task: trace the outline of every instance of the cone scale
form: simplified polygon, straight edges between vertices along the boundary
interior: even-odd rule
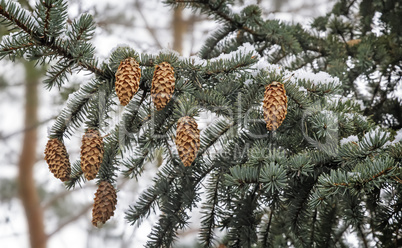
[[[281,125],[285,118],[287,113],[287,100],[286,91],[282,83],[274,81],[270,84],[266,86],[264,95],[263,104],[263,110],[264,118],[266,122],[266,126],[269,131],[274,131]]]
[[[197,124],[193,117],[186,116],[179,119],[177,123],[176,142],[176,147],[178,151],[180,158],[185,166],[190,166],[195,159],[200,146],[200,132]]]
[[[122,106],[126,106],[136,93],[138,92],[141,75],[141,70],[138,63],[135,59],[130,57],[126,59],[121,62],[115,75],[116,79],[115,86],[116,93]]]

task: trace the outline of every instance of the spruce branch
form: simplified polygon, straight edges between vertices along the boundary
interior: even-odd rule
[[[211,147],[222,137],[226,134],[229,133],[230,135],[230,130],[236,127],[233,122],[227,122],[227,120],[220,120],[206,129],[204,132],[205,135],[202,136],[200,140],[201,145],[198,153],[199,155],[197,156],[201,156]]]
[[[71,173],[70,178],[66,183],[65,181],[65,186],[67,190],[74,189],[77,184],[79,184],[81,188],[81,182],[84,182],[85,180],[82,169],[81,168],[80,160],[78,160],[74,162],[71,167]]]
[[[177,230],[185,228],[187,226],[187,222],[189,218],[185,210],[189,209],[190,211],[195,202],[199,200],[196,192],[197,187],[193,187],[197,184],[197,179],[195,182],[183,177],[175,180],[177,187],[175,186],[176,192],[167,189],[166,196],[161,198],[161,204],[160,208],[162,212],[162,215],[158,223],[154,226],[149,238],[151,239],[147,243],[147,247],[170,247],[177,236]],[[181,169],[180,174],[191,175],[191,170],[185,170]],[[196,179],[198,175],[194,174],[193,175]]]
[[[157,191],[159,187],[169,187],[173,183],[175,178],[174,174],[180,172],[180,167],[176,168],[174,164],[178,164],[178,162],[173,164],[173,160],[169,160],[167,164],[157,176],[154,180],[155,183],[154,186],[146,190],[140,197],[140,198],[134,206],[130,206],[130,209],[126,213],[126,218],[132,225],[136,223],[141,223],[142,219],[147,217],[155,206],[157,200],[159,195]],[[219,138],[221,136],[229,130],[229,127],[224,127],[224,131],[219,132],[213,139],[209,139],[208,141],[204,141],[204,145],[202,145],[198,153],[198,157],[202,157],[202,154],[206,152]],[[197,178],[199,179],[194,181],[195,185],[198,185],[203,178],[213,169],[213,166],[205,166],[206,170]],[[200,142],[203,144],[203,141]]]
[[[26,53],[34,48],[35,44],[31,42],[28,35],[18,36],[20,35],[8,35],[10,36],[3,37],[0,50],[0,57],[2,58],[8,55],[10,59],[14,61],[15,59],[16,58],[22,56]]]
[[[140,99],[137,94],[134,98],[127,106],[127,110],[123,115],[123,119],[125,131],[130,133],[134,133],[138,132],[138,131],[148,118],[143,118],[144,121],[141,121],[141,117],[145,115],[148,116],[148,112],[145,112],[144,107],[143,105],[146,100],[147,96],[149,92],[147,90],[143,90],[141,97]]]
[[[117,168],[118,161],[116,158],[120,151],[119,144],[119,126],[117,126],[109,136],[105,138],[104,145],[104,150],[103,159],[97,176],[98,180],[99,178],[98,183],[102,181],[107,181],[112,184],[115,183],[117,175],[118,167]]]
[[[226,25],[216,31],[206,40],[205,45],[201,48],[200,53],[200,57],[204,59],[209,59],[215,56],[221,52],[219,48],[216,47],[220,41],[227,37],[230,33],[235,31],[237,29],[233,26],[229,25]],[[216,52],[214,51],[217,50]]]
[[[50,137],[58,137],[72,135],[75,129],[77,129],[84,120],[85,117],[88,113],[88,108],[91,101],[97,101],[93,97],[99,90],[104,84],[96,80],[94,80],[82,86],[81,86],[80,90],[74,93],[67,102],[67,106],[63,109],[57,118],[50,131]],[[105,93],[108,95],[112,92],[110,90],[109,93]]]
[[[44,85],[45,84],[47,89],[51,89],[55,84],[59,89],[63,83],[67,78],[67,73],[72,71],[71,70],[71,66],[75,63],[71,61],[58,60],[60,61],[51,67],[47,72],[47,77],[44,81]]]
[[[251,66],[257,62],[257,58],[252,52],[248,52],[250,53],[244,55],[240,52],[233,57],[229,60],[223,61],[225,60],[222,60],[212,61],[209,66],[209,70],[205,71],[205,74],[209,76],[214,75],[221,73],[230,73],[235,71],[239,73],[239,69],[246,70],[247,66]]]
[[[41,33],[44,40],[50,40],[57,37],[62,33],[67,20],[67,2],[63,0],[45,0],[43,1],[38,1],[35,7],[35,11],[40,29],[40,35]]]
[[[211,172],[214,167],[210,165],[203,165],[200,163],[196,163],[193,169],[184,167],[178,167],[175,172],[180,174],[174,176],[176,183],[173,185],[181,185],[181,186],[173,188],[179,192],[170,191],[166,186],[170,187],[170,185],[162,184],[164,192],[161,196],[161,210],[164,213],[160,222],[155,225],[151,234],[150,235],[151,241],[147,243],[148,246],[153,247],[161,247],[157,245],[163,244],[166,246],[170,246],[177,234],[177,228],[183,229],[187,224],[188,217],[184,210],[189,209],[189,212],[199,199],[197,191],[199,190],[199,186],[202,180]],[[171,237],[166,237],[167,230],[168,232],[174,231]],[[179,175],[186,175],[190,177],[188,177]],[[175,164],[178,164],[177,159]],[[161,179],[165,181],[167,179]]]
[[[99,66],[95,56],[95,48],[90,42],[95,30],[94,18],[85,14],[67,24],[67,0],[45,0],[38,2],[34,13],[37,23],[29,12],[18,8],[17,4],[0,0],[0,14],[6,24],[15,26],[21,31],[4,38],[0,50],[0,57],[37,59],[41,62],[58,61],[47,72],[46,87],[61,86],[72,71],[86,70],[95,74],[92,80],[71,95],[50,131],[50,138],[69,137],[84,123],[87,128],[101,129],[115,109],[115,74],[122,60],[132,56],[141,68],[140,90],[125,107],[121,120],[104,139],[104,156],[98,175],[100,181],[115,182],[119,170],[123,170],[123,175],[140,180],[146,164],[163,151],[163,159],[153,180],[153,185],[145,190],[126,213],[126,220],[131,224],[139,224],[153,212],[162,212],[149,237],[148,247],[171,247],[178,236],[178,231],[187,227],[192,210],[203,200],[200,240],[205,247],[213,246],[216,238],[214,232],[217,227],[228,233],[223,244],[234,247],[275,246],[292,245],[296,247],[344,245],[345,232],[351,225],[367,247],[371,241],[363,228],[368,224],[377,243],[384,246],[397,245],[401,208],[401,144],[388,131],[379,128],[365,116],[356,102],[344,99],[354,90],[352,82],[363,75],[373,90],[372,99],[378,98],[378,108],[384,107],[389,94],[397,85],[400,55],[397,45],[399,40],[396,34],[367,35],[354,32],[353,25],[345,21],[353,12],[351,1],[341,1],[334,8],[334,12],[314,22],[316,28],[329,36],[323,38],[299,25],[286,24],[276,20],[263,20],[261,10],[255,5],[249,5],[236,14],[230,9],[234,1],[216,0],[167,0],[170,5],[185,5],[213,17],[222,24],[207,40],[198,56],[211,60],[184,59],[171,52],[162,52],[157,55],[139,53],[128,47],[118,47],[111,55],[108,62]],[[201,111],[218,117],[201,132],[201,145],[192,167],[183,167],[172,146],[178,118],[185,115],[196,116]],[[274,81],[283,83],[288,97],[286,118],[276,133],[267,131],[261,106],[264,87]],[[156,111],[149,95],[155,65],[165,61],[174,67],[175,85],[173,97],[165,107]],[[84,181],[79,160],[72,165],[71,180],[65,183],[67,188],[72,188]],[[323,73],[316,75],[308,72],[288,71],[283,68],[309,67],[313,71],[318,72],[324,70],[340,78],[341,82]],[[370,25],[375,11],[370,9],[371,17],[363,22],[366,29]],[[358,42],[347,41],[357,35],[361,36]],[[379,87],[384,80],[390,82],[385,88]],[[368,216],[364,207],[373,204]],[[373,79],[373,75],[379,70],[380,79]],[[280,67],[266,62],[280,63],[287,66]],[[375,6],[369,1],[364,1],[362,5]],[[384,15],[379,18],[381,22],[387,23]],[[205,200],[200,197],[206,191]]]
[[[135,178],[138,180],[139,175],[140,176],[144,169],[143,165],[144,165],[149,152],[150,151],[146,150],[142,152],[144,153],[137,154],[131,157],[126,159],[122,162],[122,166],[126,167],[127,168],[123,171],[123,175],[126,177]]]
[[[26,33],[30,35],[35,34],[33,33],[37,32],[37,27],[33,18],[24,9],[20,8],[14,3],[11,1],[5,2],[5,0],[0,1],[0,15],[4,16],[8,21],[9,19],[9,25],[14,24],[17,26]]]
[[[217,213],[219,208],[218,203],[219,200],[218,195],[219,185],[222,179],[222,173],[215,173],[213,172],[210,179],[207,188],[208,192],[207,193],[207,201],[203,205],[201,214],[203,214],[201,221],[201,227],[199,235],[202,243],[205,247],[212,247],[214,244],[214,229],[216,225]]]
[[[17,45],[15,46],[7,46],[6,48],[2,49],[3,50],[1,51],[6,53],[12,51],[20,50],[30,48],[33,46],[34,46],[34,44],[29,42],[29,43]]]
[[[155,184],[142,193],[139,199],[134,206],[130,206],[130,209],[126,213],[126,220],[133,226],[136,222],[139,226],[143,219],[147,217],[155,207],[156,202],[160,196],[159,190],[165,190],[165,187],[169,187],[173,183],[175,179],[175,173],[180,173],[180,167],[178,168],[175,166],[179,163],[173,160],[169,160],[167,163],[154,179]],[[143,164],[145,160],[140,158],[140,163]],[[142,156],[143,159],[148,153],[147,152]],[[129,168],[134,168],[131,164]],[[134,172],[132,169],[130,173]],[[127,174],[129,172],[124,172]]]
[[[314,188],[318,181],[318,176],[316,179],[309,177],[304,180],[303,184],[300,181],[295,183],[296,188],[300,188],[302,184],[303,188],[297,192],[288,192],[290,193],[288,201],[289,205],[289,209],[288,211],[290,216],[289,216],[291,223],[291,227],[294,231],[298,240],[305,244],[308,241],[302,237],[302,233],[300,233],[304,230],[302,227],[304,223],[302,222],[310,215],[310,210],[305,207],[308,206],[310,196],[313,192]],[[298,187],[296,185],[300,185]]]
[[[96,27],[92,16],[88,14],[84,14],[80,16],[78,20],[77,19],[73,20],[72,25],[71,23],[72,29],[67,32],[67,36],[73,41],[89,41],[92,37],[94,33]]]
[[[380,187],[383,182],[387,181],[391,181],[392,177],[394,174],[396,166],[394,160],[389,157],[381,157],[372,161],[368,158],[364,159],[365,163],[362,162],[356,166],[354,170],[348,174],[340,170],[331,170],[330,174],[321,175],[318,179],[318,183],[317,188],[314,193],[310,205],[311,207],[315,207],[324,202],[328,198],[332,197],[333,195],[346,192],[348,189],[353,195],[358,195],[365,191],[369,192],[373,190],[374,187]],[[369,164],[369,169],[365,166]]]
[[[274,207],[272,207],[269,214],[267,223],[265,227],[261,229],[262,238],[261,243],[263,247],[269,247],[271,244],[269,235],[271,231],[271,227],[274,210]]]
[[[258,238],[257,233],[256,226],[260,223],[261,219],[261,214],[259,210],[259,199],[261,196],[259,189],[259,185],[255,183],[255,185],[251,187],[250,191],[238,197],[233,200],[234,205],[233,214],[239,217],[235,219],[230,219],[228,225],[228,233],[229,245],[237,247],[250,247],[256,243]],[[261,163],[256,169],[260,171]]]
[[[97,67],[95,60],[93,57],[82,59],[79,54],[74,56],[72,52],[63,44],[66,43],[59,38],[55,38],[61,33],[61,27],[59,24],[51,28],[54,29],[54,33],[50,35],[54,38],[48,39],[40,32],[38,27],[32,16],[12,2],[5,2],[5,0],[2,0],[0,4],[0,15],[4,16],[10,23],[10,24],[14,24],[30,36],[31,42],[29,43],[33,43],[37,46],[40,46],[48,48],[55,52],[58,56],[62,56],[64,58],[68,60],[73,61],[82,68],[92,72],[96,75],[100,77],[104,77],[106,76],[105,72],[101,69]],[[64,12],[60,13],[54,13],[61,22],[63,19]],[[66,2],[59,0],[57,2],[62,5],[62,9],[66,8]],[[46,26],[47,20],[42,25]]]
[[[77,64],[83,68],[94,73],[96,75],[100,77],[105,77],[106,75],[104,71],[96,66],[96,61],[92,58],[88,59],[80,61],[78,57],[73,56],[72,53],[69,52],[66,47],[64,47],[60,41],[56,40],[55,42],[43,41],[42,40],[39,44],[47,47],[54,51],[59,55],[69,60],[76,61]]]
[[[198,7],[202,7],[204,9],[209,11],[210,10],[209,14],[213,14],[214,17],[219,21],[223,21],[229,23],[230,23],[234,26],[247,32],[254,35],[258,35],[255,31],[248,27],[244,25],[231,16],[232,14],[227,7],[226,1],[213,1],[207,0],[209,1],[195,0],[169,0],[165,3],[178,5],[181,4],[185,4],[194,5]]]

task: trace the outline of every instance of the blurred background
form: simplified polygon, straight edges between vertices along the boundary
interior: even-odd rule
[[[142,191],[152,183],[152,178],[161,163],[161,157],[149,162],[143,175],[138,182],[120,177],[117,182],[118,202],[114,217],[100,230],[91,225],[91,212],[96,186],[94,180],[73,190],[67,191],[62,183],[49,172],[43,153],[47,141],[48,129],[66,102],[68,95],[90,79],[91,75],[84,73],[70,75],[68,83],[61,89],[46,90],[41,83],[46,70],[46,65],[40,65],[35,67],[33,63],[21,60],[12,62],[5,59],[0,61],[0,230],[0,248],[52,247],[67,248],[115,247],[128,248],[143,247],[157,215],[152,215],[138,227],[128,225],[124,219],[124,213],[130,204],[134,203]],[[209,34],[218,24],[204,16],[187,10],[168,8],[160,0],[69,0],[69,19],[74,19],[82,13],[89,13],[93,15],[98,26],[93,43],[96,48],[96,53],[100,60],[106,60],[113,48],[127,44],[139,52],[156,53],[161,49],[172,49],[186,57],[195,55]],[[334,2],[326,0],[260,0],[258,1],[236,1],[235,11],[248,2],[260,4],[266,19],[275,19],[307,25],[314,17],[323,15],[330,10]],[[179,237],[176,247],[197,247],[198,214],[194,212],[192,223]],[[79,152],[83,128],[69,140],[64,140],[72,162],[79,158]],[[30,244],[30,235],[42,237],[46,246],[34,246]],[[36,4],[34,0],[17,0],[25,9],[32,10]],[[8,29],[0,25],[0,37],[9,33]]]

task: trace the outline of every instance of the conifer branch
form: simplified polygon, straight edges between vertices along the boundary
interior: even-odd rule
[[[157,183],[152,187],[147,190],[141,196],[139,200],[136,205],[130,207],[130,208],[126,214],[126,218],[133,226],[137,221],[141,222],[142,219],[150,214],[151,208],[153,208],[158,198],[157,188],[162,182],[169,187],[173,183],[175,178],[174,174],[179,172],[180,168],[172,169],[170,165],[161,172],[154,180]],[[214,167],[210,166],[205,169],[198,177],[198,179],[194,179],[193,183],[194,187],[198,187],[197,185],[212,171]],[[221,135],[222,135],[226,132],[222,132],[219,136],[214,139],[213,142],[209,142],[203,149],[201,147],[197,156],[201,157],[203,153],[217,141]],[[174,161],[173,159],[169,161]]]
[[[43,1],[41,2],[46,9],[45,12],[44,25],[43,25],[44,27],[43,36],[44,34],[43,38],[46,39],[47,39],[47,35],[49,27],[50,19],[50,13],[52,6],[52,5],[47,4],[47,2],[45,1]]]
[[[369,248],[368,241],[367,241],[365,233],[364,233],[361,225],[359,223],[357,226],[358,231],[360,235],[358,235],[363,242],[364,248]]]
[[[140,180],[147,161],[151,161],[163,151],[163,159],[151,187],[147,188],[125,214],[129,224],[139,224],[158,208],[162,213],[149,236],[148,247],[170,247],[178,236],[178,230],[187,227],[192,209],[200,204],[202,191],[206,191],[201,221],[200,240],[206,248],[213,246],[215,241],[215,227],[227,232],[225,245],[236,247],[282,246],[287,243],[296,247],[313,246],[343,245],[344,232],[351,224],[366,248],[371,241],[362,228],[368,224],[379,246],[398,245],[398,228],[401,205],[399,200],[401,147],[399,139],[401,133],[391,134],[364,116],[358,103],[344,98],[353,92],[358,98],[353,82],[363,74],[373,91],[372,99],[379,98],[376,108],[381,109],[386,106],[388,97],[401,77],[398,73],[402,56],[397,48],[398,39],[393,18],[402,15],[394,9],[385,11],[378,21],[387,25],[387,32],[377,36],[367,33],[376,12],[383,5],[365,1],[356,8],[362,16],[363,33],[354,31],[356,24],[343,21],[347,19],[353,20],[355,1],[338,1],[332,12],[314,20],[312,32],[297,24],[286,24],[277,20],[264,20],[258,6],[250,5],[235,13],[231,8],[233,1],[219,0],[166,0],[169,5],[185,5],[210,16],[223,25],[207,39],[198,56],[210,60],[184,59],[170,52],[162,52],[157,55],[139,53],[128,47],[120,47],[113,51],[108,61],[100,65],[95,57],[95,49],[90,42],[95,30],[94,18],[85,14],[67,24],[67,0],[38,1],[34,16],[11,1],[0,0],[0,12],[4,23],[21,31],[4,38],[0,50],[0,57],[37,59],[41,64],[51,60],[58,61],[47,72],[46,87],[60,86],[68,80],[67,73],[84,69],[94,74],[92,80],[71,95],[50,131],[50,138],[67,139],[82,123],[87,128],[101,129],[109,124],[110,113],[114,111],[116,72],[124,59],[133,58],[138,72],[134,93],[130,96],[121,121],[113,126],[112,131],[104,137],[103,159],[97,176],[100,181],[114,182],[121,165],[125,176]],[[184,115],[197,116],[200,111],[214,113],[215,121],[202,130],[199,149],[191,166],[185,167],[172,147],[177,120]],[[153,83],[154,66],[162,62],[170,63],[174,70],[175,84],[172,99],[156,111],[149,94]],[[283,83],[286,90],[286,104],[278,103],[276,98],[263,100],[274,103],[271,109],[260,106],[265,86],[273,82]],[[274,118],[279,108],[285,108],[286,116],[276,133],[267,130],[265,120],[266,110]],[[69,189],[85,181],[79,160],[72,164],[70,179],[65,185]],[[375,203],[369,209],[370,221],[366,220],[367,210],[363,208],[372,198]],[[313,73],[285,70],[311,66]],[[378,87],[379,83],[390,82],[385,89]],[[373,79],[380,69],[380,79]],[[369,192],[381,192],[368,197]],[[364,110],[366,115],[375,109]],[[206,187],[202,182],[208,178]],[[320,32],[319,38],[314,31]]]
[[[203,213],[202,211],[203,216],[201,222],[201,228],[200,237],[203,244],[207,247],[212,247],[214,239],[214,231],[216,218],[216,214],[218,206],[217,205],[219,200],[218,195],[219,186],[221,179],[221,173],[217,173],[216,175],[212,175],[210,184],[211,186],[207,189],[211,191],[207,193],[207,202],[203,206]]]
[[[263,247],[268,247],[269,245],[269,236],[271,225],[272,220],[274,211],[274,209],[273,207],[270,211],[267,224],[264,231],[263,230],[263,234],[262,243]]]
[[[304,207],[308,205],[309,198],[314,188],[314,187],[318,181],[318,176],[315,180],[311,178],[308,179],[309,181],[303,184],[304,188],[297,197],[293,199],[289,199],[292,204],[290,212],[291,214],[291,226],[294,231],[295,229],[295,232],[302,241],[304,244],[304,240],[305,239],[300,236],[301,225],[302,217],[306,214],[308,210]]]
[[[59,60],[57,64],[54,65],[48,70],[47,75],[48,77],[44,80],[44,84],[45,82],[47,88],[49,89],[55,84],[60,88],[63,82],[63,80],[65,80],[67,76],[66,77],[67,72],[69,72],[73,63],[71,60],[68,64],[68,62]]]
[[[43,42],[39,43],[51,49],[57,53],[59,55],[69,60],[71,60],[75,61],[76,59],[72,54],[67,51],[67,49],[62,46],[57,44],[59,42],[55,41],[57,42],[41,41]],[[100,77],[104,77],[106,76],[105,72],[101,69],[100,69],[93,64],[82,61],[76,61],[77,64],[83,68],[91,72]]]
[[[395,167],[388,167],[376,174],[369,178],[367,178],[361,181],[362,182],[350,181],[350,180],[347,182],[333,182],[332,185],[336,187],[350,187],[354,188],[359,189],[364,185],[382,176],[386,175],[391,172],[394,168]]]
[[[0,6],[0,14],[13,23],[26,33],[29,34],[33,42],[36,45],[47,47],[57,53],[57,55],[64,57],[65,59],[74,61],[81,67],[87,70],[92,72],[96,75],[100,77],[106,76],[105,72],[97,67],[93,64],[83,61],[77,60],[78,58],[72,55],[63,44],[63,42],[59,39],[50,40],[45,37],[38,32],[37,27],[33,24],[34,22],[31,16],[27,14],[22,10],[15,10],[15,7],[13,3],[8,3],[12,11],[7,11],[5,7],[6,5],[3,0]],[[26,19],[26,21],[22,21],[22,17]]]
[[[87,84],[82,86],[78,91],[74,93],[72,97],[68,100],[67,105],[61,112],[57,118],[55,123],[52,127],[50,133],[50,137],[61,137],[64,135],[71,134],[80,124],[84,120],[84,116],[88,113],[88,107],[95,93],[99,91],[99,88],[103,85],[97,81],[92,81]]]
[[[313,212],[313,217],[311,227],[310,236],[309,240],[310,246],[313,246],[315,238],[314,240],[314,237],[316,229],[317,216],[317,212],[318,212],[316,208]]]
[[[223,122],[219,122],[215,125],[220,129],[214,129],[214,127],[209,128],[207,132],[210,130],[210,132],[214,134],[213,138],[207,139],[207,136],[205,139],[201,138],[201,145],[200,149],[198,153],[199,155],[197,156],[202,156],[208,149],[209,148],[214,144],[225,134],[232,128],[234,127],[234,123],[233,122],[229,123]]]
[[[148,92],[147,90],[143,90],[143,92],[140,100],[137,103],[136,99],[129,104],[128,108],[128,112],[123,117],[124,121],[124,125],[127,131],[131,132],[135,131],[132,126],[135,121],[133,121],[137,118],[139,118],[139,115],[138,114],[143,104],[146,99]],[[139,125],[135,127],[138,131],[142,125]]]
[[[173,2],[177,4],[197,4],[204,5],[204,8],[207,8],[212,11],[215,15],[216,19],[225,21],[232,24],[232,25],[238,29],[241,29],[253,35],[260,35],[250,28],[240,23],[233,18],[222,10],[222,6],[225,1],[221,1],[221,5],[217,5],[213,4],[213,1],[209,1],[189,0],[173,0],[173,1],[168,1],[166,2],[171,3]]]
[[[220,54],[220,52],[217,52],[213,53],[214,50],[218,50],[217,46],[219,42],[229,35],[230,33],[235,31],[237,29],[233,26],[226,25],[219,29],[212,34],[211,37],[208,38],[205,43],[206,43],[202,48],[200,52],[200,56],[205,59],[212,58],[213,55]]]
[[[80,184],[80,183],[85,181],[81,167],[80,161],[79,159],[73,163],[71,167],[71,173],[70,178],[66,183],[65,181],[65,186],[68,190],[72,189],[77,185],[75,184]]]
[[[20,28],[25,32],[29,34],[32,34],[36,32],[37,31],[30,28],[32,27],[30,27],[21,21],[20,20],[17,16],[15,16],[11,13],[5,10],[4,5],[5,4],[2,0],[0,7],[0,15],[2,15]],[[23,15],[25,18],[23,10],[18,10],[23,13],[20,15]],[[30,18],[32,17],[29,17],[31,16],[27,17],[29,21],[33,22]],[[16,12],[17,15],[20,12]]]
[[[15,51],[17,50],[30,48],[34,46],[34,44],[30,42],[28,43],[19,45],[11,47],[9,46],[5,48],[0,50],[2,54],[3,52],[6,53],[11,51]]]

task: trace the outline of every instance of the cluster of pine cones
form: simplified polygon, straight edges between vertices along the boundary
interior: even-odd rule
[[[101,164],[103,160],[104,147],[103,146],[103,139],[97,129],[88,129],[82,137],[81,154],[81,161],[80,163],[83,174],[88,181],[94,179],[98,173]],[[98,227],[106,222],[113,215],[117,201],[116,189],[107,181],[101,181],[98,186],[95,196],[92,214],[92,224]],[[67,151],[65,145],[57,138],[53,138],[48,141],[45,151],[45,159],[49,166],[50,171],[54,174],[54,176],[64,182],[70,180],[71,167]]]
[[[137,61],[134,58],[130,57],[121,62],[115,75],[116,76],[115,89],[121,105],[126,106],[133,97],[138,92],[141,76],[141,70]],[[151,93],[152,99],[157,110],[163,109],[171,99],[175,88],[174,68],[167,62],[163,62],[155,66],[152,82]]]
[[[181,160],[185,166],[190,166],[194,161],[200,147],[200,132],[197,124],[194,118],[189,116],[184,116],[178,120],[177,124],[176,139],[176,147]],[[277,82],[273,82],[266,86],[263,102],[263,112],[267,129],[274,132],[282,123],[287,113],[287,99],[285,90],[283,84]],[[97,175],[103,160],[104,149],[103,140],[98,130],[94,129],[88,129],[82,137],[81,156],[81,168],[84,175],[88,181],[94,179]],[[115,89],[121,105],[126,106],[133,97],[138,92],[141,75],[141,70],[138,63],[135,59],[130,57],[121,62],[115,75],[116,77]],[[163,62],[155,66],[152,82],[151,95],[152,99],[157,110],[163,109],[171,99],[174,91],[175,85],[174,68],[167,62]],[[92,224],[98,227],[104,224],[114,213],[117,202],[117,197],[116,190],[109,181],[100,181],[95,196],[92,214]],[[70,180],[71,168],[67,151],[62,141],[57,138],[53,138],[48,141],[45,151],[45,159],[49,166],[50,171],[54,174],[54,176],[64,182]]]
[[[185,166],[190,166],[194,160],[199,149],[200,143],[200,131],[198,130],[198,126],[193,117],[186,116],[178,119],[177,126],[176,145],[180,158]],[[138,91],[141,77],[141,70],[138,63],[134,58],[130,57],[121,62],[116,73],[116,92],[120,102],[124,106],[128,104],[129,102]],[[175,88],[175,83],[174,68],[167,62],[161,62],[155,66],[155,68],[152,80],[151,93],[152,100],[157,110],[160,110],[166,107],[173,95]]]

